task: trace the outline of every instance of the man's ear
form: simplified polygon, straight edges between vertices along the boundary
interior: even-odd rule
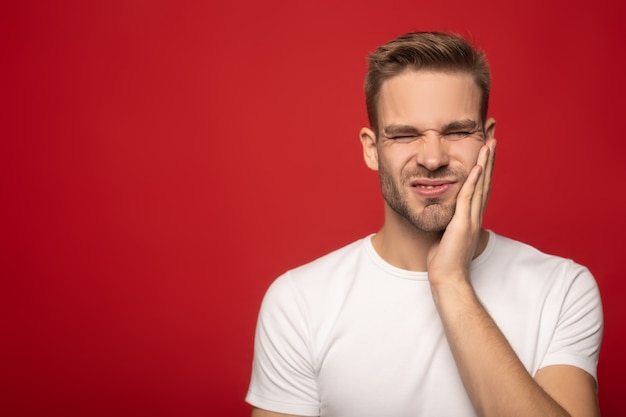
[[[488,118],[485,124],[485,139],[490,139],[495,137],[495,134],[496,122],[494,118]]]
[[[367,128],[362,128],[360,132],[360,137],[363,149],[363,155],[365,163],[370,169],[377,171],[378,169],[378,151],[376,141],[376,137],[374,133],[371,129]]]

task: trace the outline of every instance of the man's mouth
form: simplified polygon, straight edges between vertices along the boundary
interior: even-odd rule
[[[456,181],[450,180],[430,180],[425,179],[413,181],[410,185],[417,195],[423,198],[432,198],[441,197],[445,196],[455,182]]]
[[[439,185],[426,185],[416,184],[415,187],[431,189],[434,188],[441,186]]]
[[[456,182],[455,180],[449,179],[418,179],[420,180],[415,180],[410,183],[412,187],[426,187],[424,188],[436,187],[444,185],[448,185]]]

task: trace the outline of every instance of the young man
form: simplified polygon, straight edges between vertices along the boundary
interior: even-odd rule
[[[484,56],[460,37],[439,33],[411,33],[383,45],[370,56],[365,88],[371,128],[360,131],[366,165],[379,173],[384,203],[385,222],[379,232],[287,273],[274,282],[265,296],[257,328],[253,373],[247,401],[254,406],[253,417],[284,415],[353,417],[448,416],[599,416],[596,393],[596,368],[602,329],[601,305],[596,283],[587,269],[568,260],[549,255],[481,228],[482,216],[488,198],[495,155],[495,121],[487,116],[490,76]]]

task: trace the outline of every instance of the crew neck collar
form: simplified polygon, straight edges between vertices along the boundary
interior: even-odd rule
[[[370,258],[378,268],[379,268],[390,275],[398,278],[422,281],[428,281],[428,276],[427,272],[412,271],[396,267],[385,261],[376,251],[372,243],[372,237],[376,234],[371,234],[364,239],[365,248]],[[486,246],[482,253],[472,261],[470,268],[472,270],[476,269],[485,262],[493,251],[495,244],[495,233],[488,229],[488,241]]]

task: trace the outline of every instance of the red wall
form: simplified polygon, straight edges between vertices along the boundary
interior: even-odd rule
[[[532,0],[504,6],[504,2],[331,1],[266,3],[249,0],[222,2],[128,1],[106,2],[13,2],[0,10],[3,49],[0,172],[2,227],[0,231],[0,313],[1,321],[0,414],[15,416],[152,416],[249,415],[244,399],[249,376],[256,314],[265,288],[281,272],[378,229],[383,215],[376,176],[362,164],[358,132],[366,119],[361,88],[366,54],[384,41],[409,30],[452,30],[472,37],[487,51],[494,74],[491,114],[498,119],[498,157],[494,189],[486,221],[488,228],[587,264],[597,277],[604,299],[606,327],[599,372],[603,416],[623,416],[624,334],[623,294],[626,290],[619,263],[624,251],[624,161],[625,63],[622,23],[626,15],[620,2],[551,2]]]

